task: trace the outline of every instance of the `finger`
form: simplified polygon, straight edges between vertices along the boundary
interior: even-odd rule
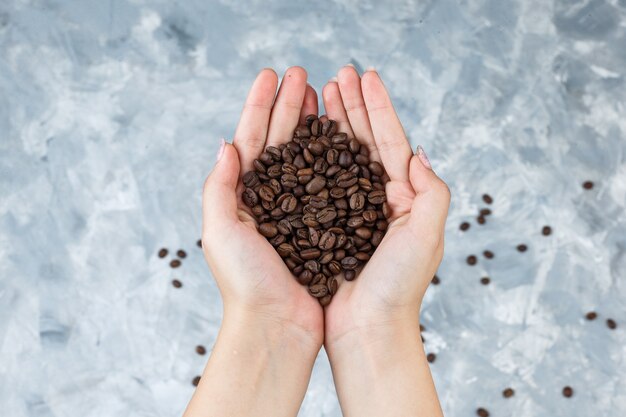
[[[365,72],[361,81],[364,99],[376,144],[383,164],[391,180],[407,181],[409,174],[409,161],[413,153],[387,92],[377,72],[372,70]]]
[[[306,123],[305,119],[307,115],[313,114],[317,116],[318,114],[318,99],[317,94],[313,87],[307,84],[304,98],[302,108],[300,113],[299,124],[304,124]]]
[[[379,155],[370,123],[361,89],[361,81],[358,73],[354,67],[350,66],[345,66],[338,72],[338,84],[343,104],[349,121],[356,138],[363,144],[367,146],[370,152],[370,159],[380,161]]]
[[[240,168],[240,164],[236,147],[224,142],[221,154],[213,170],[205,182],[203,193],[203,231],[206,232],[212,225],[225,224],[238,219],[236,189]]]
[[[294,130],[298,124],[307,86],[307,73],[302,67],[290,67],[284,74],[271,115],[268,136],[265,146],[276,146],[282,143],[286,143],[292,138]]]
[[[262,151],[265,145],[272,106],[276,93],[278,81],[276,73],[271,69],[264,69],[258,75],[251,88],[247,98],[234,136],[233,143],[239,155],[241,166],[244,172],[252,169],[252,162]]]
[[[338,84],[336,81],[329,81],[324,87],[322,91],[324,106],[327,116],[331,119],[335,120],[338,124],[338,131],[347,133],[348,137],[355,137],[354,133],[351,128],[345,108],[344,108]]]
[[[430,164],[424,162],[423,154],[419,155],[420,149],[417,155],[410,157],[409,169],[410,182],[416,194],[411,210],[410,222],[417,227],[417,230],[430,230],[434,227],[437,230],[443,230],[447,216],[450,200],[450,192],[445,182],[438,177],[430,167]]]

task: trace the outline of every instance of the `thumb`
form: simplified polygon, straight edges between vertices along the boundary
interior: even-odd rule
[[[416,155],[411,158],[409,169],[410,182],[416,194],[411,210],[411,223],[420,230],[443,230],[447,216],[450,202],[450,192],[446,183],[435,174],[423,153],[424,151],[419,147]]]
[[[212,171],[205,182],[203,193],[203,217],[204,229],[206,230],[207,225],[224,223],[224,222],[238,219],[237,212],[237,205],[236,188],[239,176],[240,166],[238,154],[234,146],[226,142],[222,139],[221,149],[218,153],[218,159]]]

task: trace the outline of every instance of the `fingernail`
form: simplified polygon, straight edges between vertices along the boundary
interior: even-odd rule
[[[432,167],[428,157],[425,152],[421,145],[417,145],[416,153],[421,162],[426,168],[431,169],[432,169]]]
[[[366,72],[376,72],[376,71],[375,67],[371,66],[368,66],[366,70]]]
[[[217,152],[216,162],[220,160],[223,154],[225,146],[225,142],[224,138],[221,138],[220,141],[220,147],[218,153]]]
[[[349,63],[344,66],[349,66],[355,68],[356,68],[354,64],[350,63]]]
[[[337,82],[338,80],[336,76],[331,78],[330,78],[329,82]]]

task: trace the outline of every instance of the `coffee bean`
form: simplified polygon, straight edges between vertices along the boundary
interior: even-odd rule
[[[466,222],[462,222],[464,223],[461,223],[460,228],[461,231],[465,231],[469,229],[470,227],[470,223]]]
[[[324,284],[314,284],[316,285],[311,285],[309,288],[309,292],[312,296],[316,298],[320,298],[326,296],[328,293],[328,289],[326,285]]]
[[[307,248],[309,249],[305,249],[300,252],[300,257],[305,260],[309,260],[314,259],[320,256],[321,253],[319,249],[315,248]]]
[[[470,266],[476,265],[477,261],[477,257],[474,255],[469,255],[466,260],[467,264],[472,265]]]
[[[173,279],[172,281],[172,285],[176,288],[181,288],[183,284],[182,283],[182,282],[177,279]]]
[[[159,250],[158,254],[159,258],[163,258],[167,256],[168,254],[168,250],[165,248],[163,248]]]
[[[170,267],[173,268],[177,268],[181,266],[181,261],[177,259],[175,259],[170,262]]]
[[[439,277],[436,275],[432,278],[431,283],[434,285],[439,285],[441,281]]]
[[[257,173],[266,173],[266,168],[265,166],[260,160],[256,159],[253,162],[253,166]]]
[[[493,203],[493,199],[490,195],[486,194],[485,193],[482,197],[483,201],[487,204],[491,204]]]
[[[257,172],[253,171],[249,171],[244,175],[242,180],[244,185],[249,188],[253,188],[259,184],[259,178]]]
[[[312,280],[314,276],[314,273],[309,270],[303,270],[297,277],[297,281],[302,285],[309,285],[309,284]]]
[[[488,259],[493,259],[495,255],[494,254],[494,253],[488,250],[485,250],[483,253],[484,257]]]
[[[365,203],[365,197],[363,194],[359,193],[355,193],[350,197],[349,204],[351,209],[354,210],[360,210],[364,207]]]
[[[519,252],[523,252],[527,251],[528,248],[527,245],[523,244],[519,244],[517,247],[517,249]]]
[[[511,398],[513,395],[514,397],[514,390],[511,388],[505,388],[507,389],[503,390],[502,394],[504,398]]]
[[[193,378],[192,383],[194,386],[198,386],[199,382],[200,382],[201,378],[200,376],[197,376]]]
[[[572,388],[569,386],[565,386],[562,391],[563,396],[567,398],[568,398],[572,397],[574,393],[573,388]]]
[[[428,353],[427,356],[427,361],[430,363],[434,363],[436,359],[436,354],[432,353]]]
[[[476,414],[480,417],[489,417],[490,414],[489,413],[486,409],[483,408],[479,408],[476,410]]]
[[[199,240],[197,240],[196,245],[200,248],[202,248],[202,242],[199,238]]]
[[[330,304],[332,297],[329,293],[325,296],[317,299],[322,307],[324,307]]]
[[[481,215],[477,217],[477,220],[476,218],[478,224],[483,225],[486,223],[486,218],[483,216]]]
[[[276,226],[271,223],[263,223],[261,224],[260,224],[258,229],[261,234],[266,237],[271,238],[275,236],[278,232],[278,230]]]
[[[250,188],[246,188],[242,196],[242,199],[244,203],[245,204],[249,207],[254,207],[258,202],[258,196],[254,190]]]
[[[296,197],[292,194],[284,194],[282,195],[286,197],[282,200],[281,206],[281,210],[286,213],[290,213],[294,211],[296,208],[298,202]]]
[[[320,223],[325,223],[329,222],[333,220],[337,217],[337,213],[335,209],[331,207],[327,207],[322,209],[318,212],[316,216],[316,220]]]
[[[488,285],[490,282],[490,278],[488,277],[482,277],[480,281],[482,285]]]
[[[588,312],[585,317],[586,317],[587,320],[591,321],[596,319],[597,317],[597,313],[592,311],[590,312]]]
[[[548,236],[551,235],[552,231],[551,227],[549,226],[544,226],[542,229],[542,233],[544,236]]]
[[[353,270],[346,270],[344,273],[344,277],[346,281],[351,281],[355,279],[356,277],[356,272]]]
[[[187,255],[185,251],[181,249],[180,248],[177,252],[177,256],[182,259],[186,258]]]
[[[583,188],[587,190],[591,190],[594,186],[594,183],[591,181],[585,181],[583,184]]]
[[[384,171],[383,167],[379,162],[373,161],[367,166],[372,175],[380,176],[379,177],[383,175]]]
[[[616,329],[617,328],[617,324],[616,321],[610,318],[606,320],[607,327],[612,330]]]
[[[479,211],[480,216],[485,216],[493,214],[491,210],[487,208],[484,208]]]
[[[385,202],[386,200],[386,196],[385,192],[381,190],[376,190],[378,191],[373,191],[368,194],[368,201],[372,204],[381,204]]]
[[[327,282],[328,291],[331,296],[335,295],[338,289],[338,283],[337,279],[333,276],[329,278]]]
[[[344,269],[349,270],[354,270],[358,266],[359,262],[356,258],[351,256],[347,256],[341,260],[341,265]]]
[[[205,355],[206,353],[206,348],[203,346],[201,345],[197,345],[195,349],[197,354],[201,355]]]

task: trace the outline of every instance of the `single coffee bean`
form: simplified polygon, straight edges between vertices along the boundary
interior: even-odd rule
[[[474,255],[469,255],[466,260],[468,265],[472,265],[470,266],[476,265],[477,261],[477,257]]]
[[[318,136],[322,133],[321,132],[322,127],[320,122],[319,119],[313,121],[310,128],[311,134],[311,135]]]
[[[197,354],[200,355],[205,355],[206,353],[206,348],[204,346],[200,345],[197,345],[195,349]]]
[[[249,207],[251,207],[255,206],[258,202],[258,196],[254,190],[250,188],[246,188],[243,193],[242,198],[243,202]]]
[[[254,171],[249,171],[244,175],[242,179],[245,186],[249,188],[252,188],[259,184],[259,179],[258,174]]]
[[[480,281],[482,285],[488,285],[490,282],[490,278],[488,277],[482,277]]]
[[[486,194],[485,193],[482,197],[483,201],[487,204],[491,204],[493,203],[493,199],[490,195]]]
[[[331,296],[336,294],[338,287],[338,283],[337,279],[333,276],[329,278],[327,282],[328,291]]]
[[[486,409],[483,408],[479,408],[476,410],[476,414],[480,417],[489,417],[490,414],[489,413]]]
[[[302,285],[309,285],[309,284],[312,280],[314,275],[310,270],[303,270],[297,277],[297,281]]]
[[[484,257],[488,259],[493,259],[495,257],[494,253],[488,250],[485,250],[483,253]]]
[[[507,389],[503,390],[502,394],[504,398],[510,398],[514,396],[514,390],[511,388],[505,388]]]
[[[520,252],[524,252],[527,251],[528,248],[527,245],[523,244],[521,244],[517,246],[517,250]]]
[[[339,132],[332,135],[332,143],[335,144],[342,144],[346,142],[348,138],[346,133],[342,132]]]
[[[355,252],[354,256],[356,259],[362,262],[365,262],[369,260],[370,259],[370,255],[367,253],[363,251],[361,251],[356,253]]]
[[[589,312],[585,316],[587,320],[592,321],[596,319],[597,317],[597,313],[593,311]]]
[[[298,202],[296,197],[291,194],[284,194],[282,195],[286,196],[283,200],[281,206],[282,211],[286,213],[290,213],[294,211],[296,208]]]
[[[316,220],[320,223],[325,223],[329,222],[333,220],[337,217],[337,213],[335,209],[332,207],[327,207],[322,209],[318,212],[316,216]]]
[[[294,132],[296,137],[307,137],[311,136],[311,133],[310,124],[306,123],[309,125],[299,125]],[[310,122],[313,123],[313,121]]]
[[[329,305],[332,299],[332,296],[328,294],[323,297],[319,298],[318,297],[319,302],[322,307]]]
[[[181,288],[183,284],[182,283],[182,282],[177,279],[173,279],[172,282],[173,287],[177,288]]]
[[[316,298],[320,298],[326,296],[328,293],[328,289],[326,285],[320,284],[316,284],[309,287],[309,292],[312,296]]]
[[[355,235],[362,239],[370,239],[372,236],[372,232],[370,228],[366,227],[359,227],[359,228],[355,230]]]
[[[322,235],[319,240],[319,245],[320,249],[325,250],[329,250],[333,248],[335,244],[336,240],[336,235],[329,231],[325,231]]]
[[[356,272],[353,270],[346,270],[344,273],[344,277],[346,281],[351,281],[355,279],[356,277]]]
[[[200,376],[197,376],[193,378],[192,383],[194,386],[198,386],[199,382],[200,382],[201,378]]]
[[[307,248],[309,249],[305,249],[300,252],[300,257],[305,260],[309,260],[314,259],[320,256],[321,253],[319,249],[315,248]]]
[[[372,175],[381,176],[384,174],[384,170],[382,165],[379,162],[373,161],[368,165],[368,168]]]
[[[486,218],[483,216],[481,215],[477,217],[477,220],[476,218],[478,224],[483,225],[486,223]]]
[[[316,175],[306,184],[305,189],[308,194],[316,194],[322,190],[325,186],[326,184],[326,180],[323,176],[317,175]]]
[[[272,165],[274,161],[272,155],[268,152],[266,151],[262,153],[261,154],[258,159],[266,166]]]
[[[187,255],[185,251],[181,249],[180,248],[177,252],[177,256],[182,259],[186,258]]]
[[[317,196],[311,196],[309,202],[310,205],[315,208],[320,209],[326,207],[328,204],[328,199],[321,196],[315,195]]]
[[[470,223],[466,222],[462,222],[464,223],[461,223],[460,228],[461,231],[467,231],[470,227]]]
[[[480,216],[487,216],[492,214],[491,210],[487,208],[484,208],[479,211]]]
[[[170,262],[170,267],[173,268],[177,268],[181,266],[181,261],[177,259],[175,259]]]
[[[563,396],[567,398],[568,398],[572,397],[574,393],[573,388],[572,388],[569,386],[565,386],[562,391]]]
[[[610,318],[606,320],[607,327],[612,330],[616,329],[617,328],[617,324],[616,321]]]
[[[266,185],[262,185],[259,189],[258,195],[262,200],[267,201],[273,201],[273,200],[275,196],[274,192],[270,186]]]
[[[441,281],[439,277],[436,275],[432,278],[431,283],[434,285],[439,285]]]
[[[304,263],[304,269],[306,269],[310,271],[314,274],[316,274],[320,272],[321,267],[320,263],[314,260],[309,260]]]
[[[583,188],[587,190],[589,190],[593,189],[594,185],[595,184],[591,181],[585,181],[583,184]]]
[[[436,354],[432,353],[428,353],[427,356],[427,361],[430,363],[434,363],[436,359]]]
[[[159,250],[158,254],[159,258],[163,258],[167,256],[168,254],[168,250],[165,248],[163,248]]]
[[[551,235],[552,231],[551,227],[549,226],[544,226],[542,229],[542,235],[547,236]]]
[[[386,200],[386,194],[385,192],[381,190],[376,190],[378,191],[371,191],[368,195],[368,201],[372,204],[381,204],[385,202]]]
[[[356,269],[359,263],[359,262],[355,257],[351,256],[347,256],[341,260],[341,265],[344,269],[348,270],[352,270]]]
[[[263,223],[261,224],[260,224],[258,229],[261,234],[266,237],[271,238],[275,236],[278,232],[278,230],[276,226],[271,223]]]
[[[352,165],[353,161],[353,157],[351,153],[348,150],[344,150],[340,152],[338,162],[339,166],[346,168]]]

